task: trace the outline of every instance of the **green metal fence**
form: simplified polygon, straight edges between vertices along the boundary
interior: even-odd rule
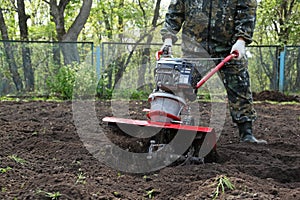
[[[0,96],[12,95],[45,96],[51,95],[53,91],[51,87],[72,87],[72,82],[66,85],[69,69],[76,70],[76,65],[80,64],[89,65],[93,65],[87,70],[92,70],[97,75],[97,79],[90,79],[101,82],[102,89],[112,90],[117,83],[119,79],[126,80],[126,86],[134,89],[138,88],[142,88],[146,85],[152,87],[154,83],[155,54],[162,44],[126,43],[103,43],[95,49],[93,43],[87,42],[65,43],[33,41],[29,42],[19,41],[0,41]],[[287,46],[283,48],[278,46],[251,46],[247,48],[247,55],[249,59],[249,69],[251,77],[252,91],[259,92],[266,90],[279,90],[288,93],[300,93],[300,46]],[[180,57],[181,54],[180,45],[174,45],[173,50],[174,57]],[[52,86],[57,82],[62,82],[63,84]],[[63,90],[66,88],[58,88]]]
[[[0,41],[0,96],[11,95],[15,96],[26,95],[32,95],[34,96],[39,95],[46,96],[51,94],[50,85],[56,80],[58,80],[58,74],[63,67],[67,66],[71,67],[80,63],[87,62],[93,65],[93,43],[87,42],[67,42],[61,43],[57,42],[37,41]]]
[[[271,90],[280,91],[288,93],[300,92],[300,46],[287,46],[283,48],[279,46],[251,46],[247,48],[247,53],[249,64],[249,70],[251,77],[252,91],[259,92],[266,90]],[[145,44],[123,43],[103,43],[101,47],[101,56],[102,60],[101,65],[101,72],[102,76],[107,82],[108,88],[112,88],[119,77],[118,78],[118,73],[122,75],[127,84],[131,84],[133,88],[137,88],[141,86],[141,79],[143,79],[145,83],[150,83],[153,79],[153,70],[155,66],[155,53],[163,44],[153,44],[149,45]],[[173,48],[174,57],[180,57],[181,54],[180,45],[175,45]],[[142,58],[146,56],[146,61]],[[124,70],[121,74],[119,70]],[[146,55],[145,52],[151,52]]]
[[[265,90],[272,90],[284,92],[289,93],[300,93],[300,46],[287,46],[283,48],[278,46],[251,46],[247,48],[247,52],[249,59],[249,70],[251,74],[252,88],[254,91],[259,92]]]

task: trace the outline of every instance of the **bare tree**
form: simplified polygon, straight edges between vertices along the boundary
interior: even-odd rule
[[[13,51],[13,48],[9,40],[8,32],[7,30],[7,26],[4,19],[3,12],[3,10],[0,6],[0,29],[2,37],[2,40],[4,40],[4,45],[6,56],[6,57],[9,67],[10,72],[17,91],[22,91],[23,89],[23,85],[22,80],[18,72],[18,67],[16,63]]]
[[[148,63],[149,65],[150,51],[150,45],[153,39],[153,34],[150,34],[147,36],[146,43],[147,44],[143,50],[142,55],[142,65],[140,66],[139,73],[138,82],[138,86],[140,86],[144,85],[145,81],[145,75],[147,67]],[[154,13],[151,24],[152,28],[154,28],[155,29],[158,25],[158,21],[161,2],[161,0],[157,0],[156,3],[154,11]],[[139,4],[142,10],[144,10],[140,1],[141,0],[139,0]],[[148,18],[144,17],[145,23],[147,23],[147,19]]]
[[[25,87],[26,91],[33,91],[34,89],[34,72],[32,67],[31,56],[30,50],[28,46],[28,43],[24,42],[26,43],[22,43],[22,55],[23,67],[25,83]],[[19,27],[21,36],[21,40],[26,41],[28,41],[28,30],[27,21],[29,18],[25,11],[25,7],[24,0],[17,0],[17,8],[19,23]]]
[[[159,24],[158,22],[161,0],[157,0],[155,6],[153,17],[151,23],[151,30],[147,29],[147,23],[149,19],[147,18],[145,10],[143,6],[143,3],[139,0],[138,2],[141,10],[143,14],[144,22],[144,30],[145,30],[143,34],[136,43],[136,44],[133,48],[125,60],[122,56],[120,62],[117,63],[117,71],[115,75],[115,81],[114,85],[119,81],[126,69],[132,57],[135,50],[136,50],[137,46],[141,41],[146,40],[147,46],[143,49],[142,54],[142,63],[140,69],[139,68],[138,86],[142,86],[144,84],[145,80],[145,75],[146,69],[150,59],[149,60],[150,54],[150,45],[153,39],[153,32],[161,23]],[[119,23],[123,21],[121,21],[119,19]],[[120,23],[119,25],[121,28]]]
[[[66,42],[61,46],[64,57],[64,64],[70,64],[74,62],[80,62],[77,46],[75,42],[76,42],[80,33],[84,26],[89,16],[92,4],[92,0],[86,0],[82,1],[82,5],[78,14],[71,26],[67,31],[65,27],[65,22],[64,13],[67,6],[71,0],[60,0],[58,4],[56,0],[44,0],[50,7],[50,14],[53,18],[53,20],[56,26],[57,39],[61,42]]]
[[[295,77],[297,77],[295,82],[294,89],[298,90],[299,92],[300,88],[300,48],[298,48],[298,53],[296,65],[297,72],[297,76]]]

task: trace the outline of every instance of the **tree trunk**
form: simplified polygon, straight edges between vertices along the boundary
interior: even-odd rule
[[[300,90],[300,47],[298,47],[298,53],[296,65],[297,73],[296,79],[294,87],[295,91],[299,92]]]
[[[34,91],[34,71],[32,67],[31,56],[30,49],[28,48],[26,43],[22,43],[22,52],[23,68],[24,74],[25,86],[25,90],[28,91]]]
[[[143,49],[142,56],[142,62],[140,68],[139,66],[138,77],[138,87],[141,87],[145,85],[145,75],[147,67],[149,63],[150,53],[150,45],[148,45]]]
[[[280,65],[280,52],[277,47],[275,55],[272,60],[274,61],[273,63],[272,74],[269,75],[271,82],[271,88],[269,89],[276,91],[280,90],[279,89],[279,81]]]
[[[104,17],[104,22],[107,34],[107,36],[111,41],[112,39],[112,28],[111,24],[109,20],[109,16],[105,9],[102,9],[102,13]],[[109,64],[107,68],[107,74],[108,82],[106,86],[107,88],[111,89],[113,84],[112,78],[113,76],[113,64]],[[110,46],[108,46],[108,49],[110,49]]]
[[[15,60],[12,47],[9,41],[8,42],[4,42],[4,46],[6,55],[6,57],[12,77],[14,83],[17,91],[22,91],[23,89],[23,84],[20,76],[18,72],[18,67]],[[5,23],[3,15],[2,8],[0,8],[0,26],[2,38],[4,40],[9,40],[7,29],[7,27]]]
[[[53,59],[55,66],[58,67],[61,65],[61,56],[60,54],[61,52],[59,44],[55,43],[52,44],[52,49]]]
[[[126,66],[125,65],[125,58],[122,54],[122,49],[118,48],[117,49],[117,55],[122,55],[118,57],[117,57],[115,61],[115,71],[116,69],[114,80],[115,80],[114,84],[114,88],[115,86],[122,77],[125,71]],[[118,16],[118,34],[119,42],[122,43],[123,39],[123,34],[124,22],[123,17],[120,13]],[[124,0],[122,0],[119,2],[118,9],[122,9],[124,6]]]
[[[147,44],[143,51],[142,56],[142,64],[139,69],[138,86],[139,87],[143,86],[145,83],[145,75],[148,64],[149,66],[150,56],[151,56],[150,53],[151,53],[150,48],[151,50],[150,45],[153,39],[153,35],[151,33],[147,38]],[[157,0],[156,5],[154,11],[154,15],[152,21],[152,28],[153,28],[157,27],[157,23],[159,16],[159,12],[160,8],[161,0]]]
[[[79,53],[78,51],[77,44],[75,41],[74,43],[70,42],[65,42],[60,45],[63,55],[64,60],[64,64],[67,65],[75,63],[79,63],[80,61]]]
[[[23,67],[25,83],[25,87],[26,91],[33,91],[34,89],[34,72],[32,66],[30,49],[28,48],[26,43],[22,43],[22,53]],[[19,27],[21,35],[21,40],[28,41],[28,31],[27,20],[29,17],[25,12],[25,7],[24,0],[17,0],[17,7],[19,23]]]
[[[73,23],[66,33],[64,18],[64,12],[67,5],[70,1],[71,0],[61,0],[57,6],[57,0],[50,0],[49,5],[50,3],[50,13],[54,20],[56,27],[56,29],[58,41],[62,42],[66,42],[67,43],[61,45],[61,49],[64,56],[64,64],[66,65],[71,64],[74,62],[79,63],[80,59],[78,51],[76,42],[80,33],[84,26],[89,16],[92,4],[92,0],[86,0],[82,2],[82,6],[79,13],[75,19]]]
[[[117,86],[116,85],[121,79],[125,71],[126,66],[125,64],[125,60],[126,60],[124,56],[119,56],[121,57],[116,58],[114,65],[116,70],[115,75],[114,85],[113,87]]]
[[[9,69],[11,73],[13,81],[15,85],[16,89],[18,92],[23,90],[23,85],[22,80],[18,72],[18,67],[15,60],[12,46],[11,46],[10,42],[4,42],[4,45],[6,56],[7,61],[9,65]]]

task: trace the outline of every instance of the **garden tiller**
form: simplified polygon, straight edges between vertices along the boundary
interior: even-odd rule
[[[201,163],[216,159],[216,148],[217,136],[213,128],[195,125],[195,120],[191,115],[191,110],[190,103],[196,99],[197,90],[214,74],[227,62],[237,56],[236,54],[230,54],[211,70],[202,78],[196,67],[193,63],[181,58],[172,58],[165,49],[156,53],[155,81],[156,85],[154,90],[149,96],[148,100],[150,104],[150,109],[144,109],[148,120],[138,120],[113,117],[106,117],[102,120],[112,126],[122,127],[123,130],[133,131],[144,133],[148,131],[158,133],[152,136],[147,145],[147,158],[152,161],[159,151],[165,147],[178,133],[193,135],[192,141],[188,141],[190,145],[182,154],[176,157],[176,161],[187,163]],[[200,154],[200,149],[206,145],[209,152],[204,151]],[[176,154],[176,150],[172,151]],[[169,159],[165,157],[164,159]]]

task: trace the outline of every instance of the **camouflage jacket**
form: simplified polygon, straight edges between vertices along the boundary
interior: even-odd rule
[[[183,44],[187,38],[188,39],[199,44],[210,52],[221,51],[227,50],[234,44],[238,37],[243,37],[248,45],[251,43],[256,19],[256,10],[257,4],[256,0],[171,0],[165,19],[164,27],[161,29],[161,33],[163,40],[167,37],[172,37],[174,43],[178,39],[176,35],[182,28],[182,34]]]

